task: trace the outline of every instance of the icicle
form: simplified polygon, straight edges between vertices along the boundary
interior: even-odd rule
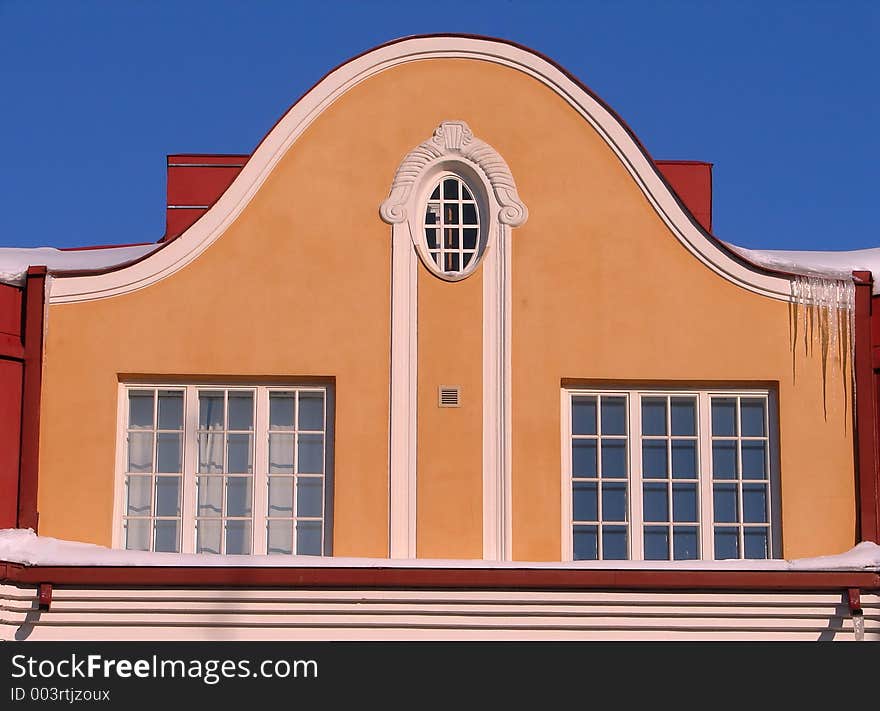
[[[790,329],[793,353],[799,345],[798,340],[802,339],[805,358],[813,354],[816,345],[821,358],[821,368],[823,384],[823,410],[827,416],[827,383],[830,372],[828,360],[833,359],[840,371],[845,393],[847,382],[847,368],[854,388],[853,358],[854,354],[853,330],[854,322],[855,286],[851,280],[843,280],[812,276],[797,276],[791,282]]]

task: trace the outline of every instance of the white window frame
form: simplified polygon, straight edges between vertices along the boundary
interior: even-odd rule
[[[251,539],[251,554],[261,555],[267,553],[269,440],[269,397],[271,392],[322,392],[324,396],[324,459],[323,556],[332,556],[334,465],[334,389],[331,383],[280,382],[271,384],[212,381],[208,382],[127,381],[117,384],[117,418],[112,539],[113,548],[123,549],[125,545],[126,490],[127,460],[128,394],[129,390],[176,390],[184,393],[184,410],[180,526],[180,553],[189,554],[196,552],[196,487],[198,460],[199,391],[245,391],[254,393],[253,500]],[[291,517],[296,518],[295,509]]]
[[[604,521],[605,525],[627,525],[627,560],[644,560],[643,483],[652,481],[665,482],[642,477],[642,438],[641,401],[643,397],[697,397],[696,431],[698,471],[698,518],[700,554],[697,560],[715,560],[715,527],[738,527],[740,532],[740,559],[744,559],[743,530],[750,525],[744,522],[742,514],[743,498],[738,494],[739,523],[714,522],[714,476],[712,460],[711,398],[761,397],[766,399],[769,474],[767,516],[769,558],[778,558],[781,554],[781,517],[778,443],[779,439],[777,396],[774,388],[712,388],[678,387],[672,388],[650,387],[617,388],[571,386],[561,388],[561,552],[563,561],[574,561],[573,540],[572,461],[572,398],[578,396],[617,396],[626,398],[627,482],[627,519],[625,524]],[[727,483],[743,483],[741,479],[723,480]],[[737,424],[738,439],[746,439]],[[740,417],[740,408],[737,404],[737,423]],[[673,438],[667,427],[667,439]],[[674,516],[670,509],[669,518]]]
[[[473,273],[481,261],[487,240],[487,230],[482,217],[488,211],[488,202],[485,195],[485,187],[481,181],[469,180],[465,175],[468,171],[453,165],[451,169],[443,170],[435,175],[432,181],[426,181],[421,202],[422,208],[422,226],[418,248],[420,254],[427,267],[437,275],[446,280],[460,280]],[[450,204],[458,205],[458,220],[453,224],[446,226],[442,208]],[[458,248],[447,250],[443,245],[445,229],[456,230],[458,241]],[[454,199],[444,197],[444,184],[447,179],[453,179],[458,183],[459,197]],[[464,229],[476,229],[477,234],[473,250],[464,248]],[[441,259],[447,254],[454,254],[459,257],[459,270],[446,269]],[[464,205],[473,205],[476,213],[476,224],[464,223]],[[428,223],[427,218],[429,207],[436,203],[441,211],[437,223]],[[436,249],[431,249],[425,232],[429,229],[436,229],[438,238]],[[463,187],[472,195],[470,200],[465,199],[460,195]],[[435,190],[439,190],[439,198],[434,200],[431,196]],[[468,264],[464,266],[465,254],[471,255]]]

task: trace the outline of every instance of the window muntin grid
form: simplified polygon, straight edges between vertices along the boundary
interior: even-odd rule
[[[713,538],[716,559],[739,558],[766,558],[770,556],[771,544],[771,469],[769,424],[769,403],[767,397],[730,395],[711,397],[711,458],[714,523]]]
[[[269,393],[267,549],[267,553],[290,553],[318,555],[324,550],[325,480],[326,397],[322,389],[308,390],[295,390],[273,391]]]
[[[646,560],[699,559],[700,553],[699,456],[697,430],[697,398],[693,396],[644,395],[640,395],[641,450],[641,470],[644,529],[643,554]]]
[[[123,523],[125,549],[165,552],[176,552],[180,551],[181,513],[184,391],[179,389],[139,388],[129,391],[126,408],[125,469]]]
[[[577,411],[587,403],[598,414],[602,398],[625,398],[627,403],[626,468],[627,487],[628,557],[632,559],[719,559],[730,556],[720,546],[732,532],[737,536],[739,557],[743,557],[748,544],[753,557],[772,557],[778,548],[776,500],[778,483],[775,472],[775,411],[771,395],[768,391],[634,390],[593,390],[563,389],[564,454],[563,459],[563,510],[569,512],[563,521],[564,558],[573,559],[602,557],[599,534],[598,499],[593,510],[593,493],[602,482],[599,451],[601,438],[609,432],[600,429],[600,414],[590,430],[583,422],[594,422]],[[733,440],[735,456],[736,477],[713,475],[713,446],[722,448]],[[736,513],[727,515],[730,521],[715,520],[716,485],[737,488]],[[732,399],[735,403],[735,436],[713,424],[713,401],[725,402]],[[586,448],[588,466],[576,463],[578,440],[592,440],[596,445]],[[590,484],[589,508],[576,501],[575,484]],[[576,539],[589,533],[589,546]],[[584,531],[583,526],[594,526],[596,530]]]
[[[252,550],[253,502],[254,492],[254,390],[200,389],[198,393],[198,428],[196,432],[198,458],[196,482],[196,553],[250,554]]]
[[[118,454],[117,523],[114,545],[145,550],[172,550],[184,552],[266,553],[271,546],[284,553],[289,546],[276,544],[285,513],[291,529],[290,550],[301,554],[330,555],[332,443],[332,396],[327,386],[254,386],[246,387],[130,384],[120,386],[119,420],[122,437]],[[298,509],[287,511],[269,509],[270,466],[273,478],[287,478],[292,488],[299,484]],[[270,464],[270,434],[289,438],[287,459],[293,456],[292,471]],[[283,402],[291,399],[296,409],[292,426],[277,411],[270,413],[272,403]],[[172,425],[166,401],[173,395],[179,405]],[[273,526],[274,543],[268,540],[270,519],[280,521]],[[170,450],[166,435],[174,435],[177,449]],[[134,453],[130,444],[132,433],[136,442]],[[166,481],[173,474],[175,487]],[[174,524],[170,534],[162,528]]]
[[[426,206],[424,224],[425,245],[429,256],[441,272],[447,274],[457,274],[467,271],[477,258],[480,248],[480,223],[479,208],[472,192],[459,177],[445,174],[436,184],[431,193]]]
[[[628,549],[627,478],[627,430],[626,397],[613,395],[584,395],[572,397],[571,406],[572,418],[571,455],[572,519],[573,550],[575,559],[626,559]]]

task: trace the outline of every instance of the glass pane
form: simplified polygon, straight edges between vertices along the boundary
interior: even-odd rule
[[[573,521],[598,521],[597,484],[585,482],[575,482],[573,485]]]
[[[199,394],[199,429],[223,429],[224,425],[224,412],[223,391],[201,391]]]
[[[596,422],[597,407],[596,397],[572,397],[572,435],[592,435],[597,433]]]
[[[622,397],[603,397],[601,400],[601,426],[602,434],[607,435],[626,435],[626,399]]]
[[[444,204],[444,222],[448,225],[457,225],[460,223],[459,214],[459,206],[455,204]],[[457,229],[455,232],[457,238]]]
[[[623,560],[627,559],[627,531],[626,527],[616,526],[605,526],[602,531],[603,555],[603,560]]]
[[[739,559],[739,548],[738,529],[734,528],[715,528],[715,559],[719,560],[728,559]]]
[[[626,521],[626,484],[620,483],[603,483],[602,488],[602,521]]]
[[[478,224],[477,218],[476,205],[474,204],[465,204],[463,207],[463,211],[462,224],[469,225],[474,225]]]
[[[128,427],[131,429],[153,429],[153,391],[134,391],[129,391],[129,416]]]
[[[323,555],[321,538],[322,528],[322,522],[297,521],[296,526],[296,553],[299,555]]]
[[[668,545],[668,529],[665,527],[646,527],[644,533],[644,551],[646,560],[666,560],[669,558]]]
[[[425,234],[429,250],[436,250],[438,247],[437,236],[438,230],[435,228],[425,228]]]
[[[642,442],[643,470],[643,476],[646,478],[667,478],[667,442],[664,440],[647,440]]]
[[[626,451],[626,440],[602,439],[602,477],[607,478],[626,478],[627,474]]]
[[[678,478],[697,479],[697,448],[696,441],[692,440],[673,440],[672,445],[672,474],[674,478]]]
[[[443,199],[452,199],[457,200],[459,196],[458,185],[458,180],[450,178],[443,181]]]
[[[677,522],[698,522],[697,507],[697,489],[696,484],[673,484],[673,520]]]
[[[270,477],[268,489],[268,515],[271,517],[293,517],[293,495],[294,479],[291,477]]]
[[[148,476],[128,476],[127,481],[127,515],[149,516],[151,512],[151,489],[152,477]]]
[[[474,199],[472,194],[468,188],[465,183],[461,182],[461,195],[462,199],[467,200],[472,200]]]
[[[221,433],[207,433],[198,435],[199,455],[199,473],[211,473],[218,474],[223,472],[223,453],[224,435]]]
[[[676,560],[693,560],[698,558],[698,540],[697,529],[692,527],[681,527],[677,526],[673,528],[673,558]]]
[[[269,473],[293,473],[294,441],[294,434],[269,434]]]
[[[641,400],[642,406],[642,433],[645,435],[664,435],[667,433],[666,424],[666,398],[646,397]]]
[[[464,244],[463,242],[464,249],[471,250],[475,250],[477,242],[478,230],[475,228],[471,229],[464,229]],[[467,213],[467,205],[465,210]]]
[[[738,522],[737,495],[736,485],[731,484],[714,484],[714,520],[717,522]]]
[[[668,504],[668,494],[666,484],[644,484],[644,499],[643,503],[644,517],[645,521],[660,522],[664,522],[669,520]]]
[[[745,558],[750,559],[760,559],[769,558],[769,551],[767,534],[767,530],[763,528],[746,528],[744,531],[744,540]]]
[[[321,431],[324,427],[324,398],[323,393],[317,392],[301,392],[299,395],[299,415],[298,430],[304,430]]]
[[[733,436],[737,435],[736,426],[736,398],[712,398],[712,436]]]
[[[431,195],[430,199],[437,200],[440,198],[440,186],[438,185],[434,190]]]
[[[296,503],[297,517],[323,517],[323,478],[306,478],[299,478],[297,482]]]
[[[197,492],[198,506],[197,515],[200,517],[209,517],[220,516],[222,512],[223,477],[198,477],[197,482]]]
[[[743,487],[743,511],[744,521],[748,523],[763,523],[767,522],[766,490],[764,485],[745,484]]]
[[[696,402],[694,398],[677,398],[673,397],[671,400],[671,433],[675,436],[681,436],[696,435]]]
[[[178,473],[182,472],[182,434],[172,433],[159,433],[157,436],[157,472],[162,473]]]
[[[165,391],[159,391],[158,408],[158,429],[169,430],[182,430],[183,426],[183,393],[180,391]]]
[[[252,473],[252,435],[246,434],[229,434],[227,437],[227,473]]]
[[[269,396],[269,421],[270,429],[294,429],[294,417],[295,395],[291,392],[272,392]]]
[[[213,553],[217,554],[221,553],[221,520],[199,520],[197,523],[197,534],[196,551],[199,553]]]
[[[597,527],[593,526],[573,526],[573,556],[574,560],[594,560],[598,559],[598,542]]]
[[[174,520],[159,520],[155,521],[154,542],[154,550],[158,552],[178,552],[179,548],[178,543],[178,521]]]
[[[737,468],[736,445],[736,441],[714,441],[712,445],[713,463],[713,478],[718,479],[732,479],[737,477]]]
[[[459,255],[456,253],[447,253],[445,256],[445,269],[448,271],[459,271],[460,268],[459,263]]]
[[[742,478],[747,479],[766,479],[766,446],[765,442],[759,441],[742,441]]]
[[[156,477],[156,495],[155,516],[180,516],[180,477],[175,476],[165,477]]]
[[[762,398],[742,398],[740,402],[741,414],[742,436],[766,436],[765,411],[765,400]]]
[[[572,447],[572,477],[593,478],[597,477],[597,442],[594,440],[573,440]]]
[[[298,437],[298,467],[297,471],[300,473],[323,473],[323,435],[301,434]]]
[[[150,544],[151,522],[149,519],[128,519],[125,523],[125,538],[126,542],[125,547],[128,550],[133,550],[146,551],[150,550]]]
[[[287,520],[273,520],[268,523],[267,536],[267,554],[292,554],[293,550],[292,546],[293,536],[293,521]]]
[[[153,432],[130,432],[128,435],[128,471],[133,472],[151,472],[153,460]]]
[[[253,393],[247,392],[229,392],[228,397],[228,430],[253,430]]]
[[[226,522],[226,554],[237,555],[250,554],[251,550],[251,521],[230,520]]]
[[[252,481],[251,477],[229,477],[227,480],[227,491],[226,516],[235,517],[250,517],[252,508]]]

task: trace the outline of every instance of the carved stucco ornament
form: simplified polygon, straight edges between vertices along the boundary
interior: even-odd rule
[[[381,217],[386,222],[392,224],[404,222],[407,218],[407,204],[420,175],[428,165],[446,158],[467,161],[484,175],[491,186],[495,198],[500,207],[498,218],[501,223],[514,227],[522,225],[528,217],[528,210],[519,198],[514,180],[508,165],[496,150],[485,142],[475,137],[466,122],[459,120],[442,122],[434,131],[432,137],[409,152],[400,165],[395,175],[389,195],[380,208]]]

